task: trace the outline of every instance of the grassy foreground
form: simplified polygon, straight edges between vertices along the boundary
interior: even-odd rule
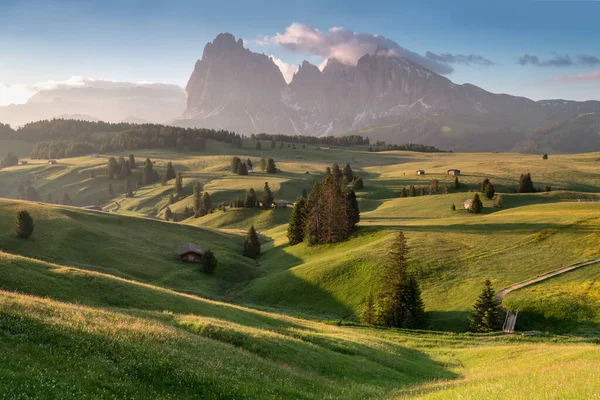
[[[406,399],[429,398],[521,398],[525,393],[530,398],[592,398],[600,393],[600,354],[596,345],[571,339],[556,343],[555,338],[482,338],[454,335],[333,326],[208,300],[100,273],[40,261],[0,252],[0,329],[2,362],[0,366],[0,395],[4,398],[73,398],[90,397],[239,399],[244,398],[345,398],[387,398]]]

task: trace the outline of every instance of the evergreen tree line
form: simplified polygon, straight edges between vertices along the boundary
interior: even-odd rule
[[[259,198],[254,189],[252,187],[246,192],[245,197],[238,197],[233,199],[230,203],[230,208],[255,208],[260,207],[264,209],[269,209],[272,207],[274,199],[274,195],[268,183],[269,182],[265,182],[263,190],[263,195]]]
[[[66,140],[54,140],[50,141],[44,141],[35,143],[29,156],[33,159],[55,159],[84,156],[89,155],[97,151],[97,147],[88,143],[78,141]]]
[[[448,151],[440,149],[434,146],[413,143],[399,144],[387,144],[383,141],[377,141],[375,144],[370,146],[369,149],[370,152],[374,152],[394,150],[407,151],[419,152],[428,153],[447,153],[453,151]]]
[[[360,214],[355,193],[352,189],[348,187],[341,171],[335,165],[331,173],[327,173],[322,183],[315,183],[307,198],[300,197],[294,206],[288,227],[287,235],[291,245],[306,241],[310,245],[333,243],[339,242],[349,237],[354,232],[356,224],[360,221]]]
[[[363,137],[359,135],[335,136],[330,136],[320,137],[305,135],[293,135],[273,134],[262,133],[258,134],[251,134],[250,139],[255,140],[261,140],[275,142],[300,143],[318,145],[335,145],[344,146],[365,145],[369,145],[370,141],[368,137]]]
[[[16,165],[18,165],[19,160],[17,156],[10,152],[8,152],[3,158],[0,162],[0,169]]]

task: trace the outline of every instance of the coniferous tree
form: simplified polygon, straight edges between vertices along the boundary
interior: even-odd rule
[[[234,173],[238,173],[239,167],[239,165],[241,162],[240,158],[234,156],[231,161],[231,171]]]
[[[132,170],[137,168],[137,164],[135,159],[134,154],[130,154],[129,157],[130,170],[131,168]]]
[[[266,171],[270,174],[277,173],[277,168],[275,163],[273,159],[271,158],[269,158],[267,163],[267,167]]]
[[[414,186],[412,185],[410,185],[409,192],[409,196],[411,197],[415,197],[416,195],[416,190]]]
[[[308,196],[308,194],[306,188],[303,188],[301,195],[301,197],[305,199],[306,200]]]
[[[17,213],[14,229],[15,234],[20,238],[25,239],[29,238],[32,234],[34,230],[34,226],[33,219],[28,211],[22,210]]]
[[[306,202],[304,237],[308,244],[312,246],[313,245],[318,244],[321,236],[321,230],[324,223],[323,218],[323,203],[321,200],[321,183],[315,182]]]
[[[195,218],[197,218],[204,215],[203,213],[202,215],[203,210],[202,203],[202,194],[201,190],[202,190],[199,182],[196,182],[194,186],[193,192],[194,200],[194,214]]]
[[[237,174],[243,176],[244,176],[248,175],[248,171],[245,163],[241,162],[238,164]]]
[[[347,163],[344,168],[343,174],[347,183],[353,182],[354,178],[353,170],[352,170],[351,166]]]
[[[362,179],[360,176],[356,176],[354,179],[353,184],[353,186],[352,184],[354,190],[361,190],[364,188],[364,184]]]
[[[266,159],[263,157],[261,157],[260,162],[260,167],[262,172],[266,171],[267,165]]]
[[[519,181],[518,192],[519,193],[534,193],[535,189],[532,181],[530,173],[526,173],[528,174],[521,174]]]
[[[488,178],[485,178],[482,183],[481,186],[481,192],[484,193],[485,193],[487,185],[491,182],[490,181]]]
[[[327,167],[325,172],[325,176],[332,176],[332,171],[330,167]]]
[[[212,274],[216,270],[217,264],[217,260],[214,254],[211,250],[206,250],[202,256],[201,263],[201,271],[207,274]]]
[[[260,150],[261,148],[261,144],[260,140],[257,140],[256,145],[256,149]]]
[[[383,271],[382,278],[385,283],[379,296],[375,320],[378,324],[392,327],[417,328],[421,326],[424,320],[424,309],[420,291],[416,278],[407,271],[407,265],[406,258],[408,249],[403,232],[399,232],[397,235],[389,252],[389,260]]]
[[[345,191],[346,220],[346,237],[350,236],[354,231],[356,226],[360,220],[360,213],[357,200],[356,195],[354,191],[350,189]]]
[[[165,218],[168,222],[169,221],[172,219],[173,219],[173,214],[170,208],[171,207],[167,207],[165,213]]]
[[[245,197],[244,206],[247,208],[253,208],[257,207],[257,203],[258,203],[256,194],[253,188],[250,188],[247,192]]]
[[[455,189],[459,189],[460,187],[460,183],[457,175],[454,180],[454,187]]]
[[[263,193],[262,203],[262,207],[265,209],[270,209],[272,206],[274,200],[274,196],[269,186],[268,182],[265,182]]]
[[[331,172],[333,176],[334,180],[334,183],[337,185],[341,183],[342,177],[343,175],[338,164],[336,163],[335,162],[332,166]]]
[[[167,168],[165,174],[167,182],[168,181],[176,178],[176,172],[174,169],[171,161],[170,160],[167,164]]]
[[[425,194],[425,188],[423,187],[421,187],[420,192],[420,196],[425,196],[426,192]]]
[[[145,162],[145,164],[142,176],[142,181],[143,185],[149,185],[155,183],[158,179],[156,171],[154,171],[153,167],[153,163],[148,157]]]
[[[496,299],[496,295],[490,280],[488,278],[484,284],[484,288],[478,298],[470,315],[470,332],[485,333],[500,330],[502,326],[502,312]]]
[[[175,188],[175,193],[179,195],[180,194],[182,193],[183,189],[183,178],[181,173],[179,171],[176,175]]]
[[[495,189],[491,182],[488,182],[486,186],[485,187],[484,194],[486,198],[491,199],[494,197],[495,193]]]
[[[114,179],[119,175],[120,175],[121,168],[117,161],[114,157],[110,157],[108,161],[108,178],[110,179]]]
[[[374,297],[372,291],[369,292],[365,300],[365,306],[361,316],[361,320],[364,324],[371,325],[374,323],[375,317],[375,306]]]
[[[287,232],[287,236],[290,244],[292,246],[301,242],[304,240],[304,227],[305,223],[306,201],[304,197],[301,197],[296,200],[290,219]]]
[[[276,144],[275,140],[272,140],[271,143],[271,147],[273,150],[276,146]]]
[[[114,198],[115,196],[114,197],[114,192],[112,184],[112,182],[109,182],[108,189],[109,196],[110,198]]]
[[[17,156],[10,152],[8,152],[0,162],[0,169],[12,166],[18,165],[19,160]]]
[[[476,192],[473,198],[471,206],[469,209],[469,212],[476,214],[481,212],[483,208],[483,205],[478,194]]]
[[[548,154],[544,153],[542,158],[544,159],[542,160],[547,160],[548,158]]]
[[[401,191],[400,197],[403,198],[408,197],[408,193],[405,187],[403,187]]]
[[[244,242],[243,253],[244,256],[254,259],[258,258],[261,252],[261,246],[258,237],[257,233],[253,225],[252,225],[248,232]]]
[[[205,215],[212,211],[212,201],[208,192],[204,192],[202,196],[202,215]]]
[[[251,170],[253,169],[253,165],[251,160],[249,159],[251,158],[247,158],[246,163],[247,170]]]

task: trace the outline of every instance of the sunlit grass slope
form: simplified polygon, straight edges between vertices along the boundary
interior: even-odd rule
[[[0,395],[5,398],[22,397],[75,398],[92,397],[236,399],[240,398],[357,399],[368,398],[395,399],[487,397],[493,399],[526,397],[533,399],[555,397],[568,399],[591,398],[600,392],[600,354],[592,343],[564,339],[561,344],[554,343],[554,338],[477,338],[448,334],[431,334],[332,326],[212,301],[91,271],[0,253],[0,347],[3,361],[0,365]]]
[[[544,331],[577,333],[597,335],[600,330],[600,264],[595,264],[568,273],[511,293],[507,296],[504,302],[506,306],[519,311],[518,325],[520,330],[540,330]]]
[[[67,207],[50,206],[27,202],[0,200],[0,246],[12,252],[45,260],[113,274],[122,277],[153,283],[183,291],[210,296],[224,295],[228,289],[253,277],[257,271],[254,261],[241,256],[242,236],[193,227],[188,225],[156,221],[134,217],[127,217]],[[177,261],[177,247],[183,242],[195,242],[214,252],[219,262],[217,270],[212,277],[201,273],[197,264],[182,264]],[[26,208],[34,217],[35,231],[30,240],[20,240],[12,232],[16,211]]]

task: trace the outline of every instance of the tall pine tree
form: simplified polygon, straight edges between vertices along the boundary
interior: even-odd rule
[[[255,259],[260,255],[261,251],[261,246],[258,237],[257,233],[253,225],[252,225],[247,234],[245,240],[243,250],[243,255],[250,258]]]
[[[304,240],[304,227],[305,223],[306,201],[303,197],[299,197],[296,201],[290,219],[287,232],[287,236],[290,244],[292,246],[301,242]]]
[[[496,299],[496,294],[489,279],[487,279],[484,284],[484,288],[478,298],[470,315],[470,327],[469,329],[471,332],[484,333],[500,330],[502,326],[502,311],[499,304]]]

